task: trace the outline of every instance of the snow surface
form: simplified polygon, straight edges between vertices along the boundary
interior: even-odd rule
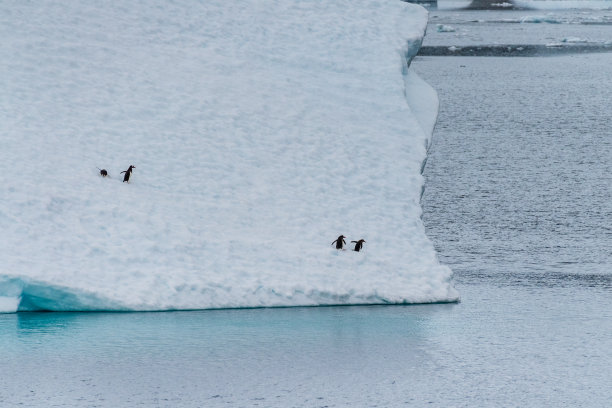
[[[35,2],[8,1],[0,3],[0,186],[0,227],[3,231],[0,249],[0,310],[157,310],[347,304],[450,302],[459,300],[449,268],[439,264],[421,221],[422,166],[438,112],[437,94],[408,67],[421,44],[428,16],[424,8],[399,1],[205,1],[96,2],[43,0]],[[367,241],[362,252],[334,250],[330,243],[340,234]],[[123,183],[120,172],[134,165],[131,183]],[[99,177],[97,167],[109,170],[110,178]]]

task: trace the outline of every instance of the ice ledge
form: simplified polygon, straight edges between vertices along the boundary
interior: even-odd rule
[[[115,311],[124,311],[129,310],[119,303],[89,292],[73,288],[64,287],[43,282],[39,282],[24,278],[0,276],[0,313],[14,313],[20,311]]]
[[[433,303],[454,303],[459,300],[457,296],[450,293],[445,296],[433,295],[408,298],[389,298],[381,295],[375,290],[365,293],[357,293],[354,289],[338,293],[313,289],[308,291],[297,289],[286,292],[280,292],[270,288],[266,289],[260,288],[254,293],[250,293],[261,298],[262,291],[267,301],[263,303],[249,301],[247,295],[244,304],[228,302],[212,303],[205,306],[183,306],[144,304],[127,305],[86,290],[67,287],[16,277],[0,276],[0,313],[12,313],[30,311],[107,312],[154,311],[221,309],[256,308],[337,306],[392,305],[403,305]]]

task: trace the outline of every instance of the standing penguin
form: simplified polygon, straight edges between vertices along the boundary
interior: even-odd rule
[[[125,171],[123,171],[119,174],[124,173],[125,173],[123,180],[123,182],[128,182],[129,184],[129,181],[132,171],[135,167],[136,166],[130,165],[128,169]]]
[[[100,175],[103,177],[107,177],[108,175],[108,173],[106,169],[100,169],[98,168],[100,172]]]
[[[343,247],[343,245],[346,245],[345,239],[344,241],[345,236],[341,235],[336,239],[336,240],[331,243],[331,245],[334,245],[335,242],[336,246],[336,249],[341,250]]]
[[[351,242],[356,244],[353,250],[358,252],[362,249],[363,243],[367,242],[363,239],[361,239],[357,241],[351,241]]]

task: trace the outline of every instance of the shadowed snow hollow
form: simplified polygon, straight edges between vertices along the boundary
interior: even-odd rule
[[[458,300],[448,267],[440,265],[420,219],[421,168],[437,114],[437,94],[406,66],[420,45],[428,17],[424,8],[399,1],[205,1],[98,2],[46,1],[0,3],[0,76],[2,80],[0,174],[0,226],[4,232],[0,252],[0,310],[154,310],[306,305],[444,302]],[[367,241],[362,252],[334,250],[330,243],[340,234]],[[130,183],[123,183],[120,172],[135,165]],[[109,178],[100,178],[97,167],[108,169]]]

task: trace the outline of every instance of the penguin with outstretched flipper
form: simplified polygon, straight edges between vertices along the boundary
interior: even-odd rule
[[[125,171],[123,171],[119,174],[125,173],[123,180],[123,182],[128,182],[129,184],[129,179],[130,179],[132,171],[135,167],[136,166],[130,165],[128,169]]]
[[[341,250],[346,243],[344,239],[345,237],[344,235],[340,235],[336,240],[331,243],[331,245],[333,245],[335,244],[336,249]]]
[[[362,249],[363,245],[366,241],[363,239],[361,239],[357,241],[351,241],[351,243],[355,243],[354,251],[358,252]]]

